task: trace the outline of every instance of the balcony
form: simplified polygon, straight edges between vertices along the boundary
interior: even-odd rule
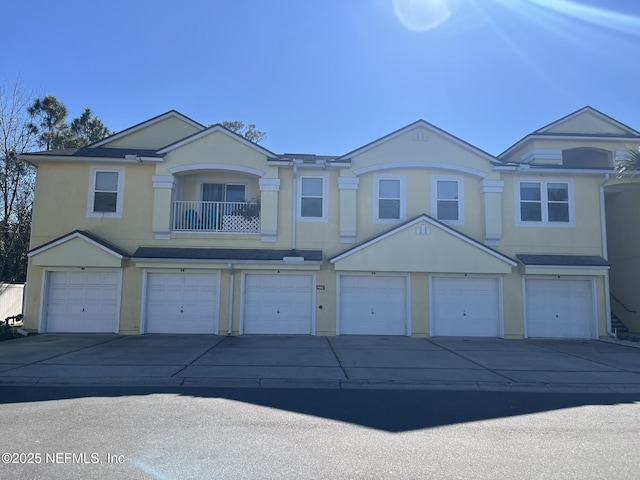
[[[187,233],[195,232],[212,233],[260,233],[260,202],[227,202],[205,201],[174,201],[172,215],[172,231]]]

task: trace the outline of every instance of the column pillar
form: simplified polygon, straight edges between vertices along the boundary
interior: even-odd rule
[[[173,205],[173,194],[177,187],[177,178],[171,175],[157,175],[152,177],[154,193],[153,214],[153,229],[154,239],[161,240],[170,240],[171,236],[171,221]]]
[[[484,244],[493,247],[498,246],[502,235],[502,208],[501,203],[504,186],[504,182],[500,180],[484,180],[481,185],[481,193],[483,194],[484,206],[484,218],[485,222],[484,229]]]
[[[357,191],[359,184],[359,177],[338,177],[338,186],[340,198],[339,237],[339,243],[355,243],[356,239],[357,221]]]
[[[260,178],[259,183],[261,195],[260,221],[261,237],[261,242],[276,242],[277,238],[278,210],[278,197],[280,186],[280,179],[274,178]]]

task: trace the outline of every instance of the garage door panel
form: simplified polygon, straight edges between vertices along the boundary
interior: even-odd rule
[[[407,277],[403,276],[378,275],[374,276],[354,275],[341,275],[340,280],[340,334],[396,335],[405,335],[407,320]]]
[[[95,272],[87,271],[83,277],[75,276],[71,276],[70,281],[71,284],[77,284],[80,282],[85,285],[89,285],[98,286],[114,282],[118,279],[115,274],[111,274],[104,272]]]
[[[244,276],[244,290],[243,331],[247,334],[312,334],[313,276],[309,274],[248,274]]]
[[[594,321],[592,280],[556,279],[525,279],[525,286],[527,326],[527,336],[535,338],[592,338],[591,327]]]
[[[84,289],[84,297],[85,301],[90,302],[101,302],[104,297],[105,293],[113,298],[116,289],[112,288],[104,287],[106,288],[92,287],[89,286]]]
[[[57,286],[58,287],[50,288],[48,295],[49,302],[63,302],[67,300],[71,300],[69,293],[65,287],[61,287]]]
[[[219,275],[214,273],[168,272],[149,272],[147,276],[146,319],[146,333],[166,333],[214,334],[216,330],[219,311]]]
[[[69,301],[82,301],[90,294],[91,290],[90,288],[82,286],[69,286],[61,289],[62,296],[66,294],[66,299]]]
[[[203,305],[212,304],[207,299],[210,290],[207,288],[202,288],[192,289],[185,285],[185,289],[182,297],[185,307],[192,304]]]
[[[499,282],[497,278],[459,277],[433,277],[432,282],[432,320],[433,336],[478,336],[495,337],[499,336],[500,309],[499,302]]]
[[[104,333],[116,331],[119,314],[119,273],[111,272],[71,271],[53,271],[48,273],[48,284],[45,311],[46,321],[45,328],[46,332],[65,333]]]

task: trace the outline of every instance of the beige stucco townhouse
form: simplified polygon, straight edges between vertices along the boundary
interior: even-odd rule
[[[278,155],[217,125],[207,127],[173,110],[81,149],[25,154],[21,158],[38,169],[25,306],[25,329],[36,332],[116,332],[124,334],[185,333],[228,335],[259,334],[466,336],[513,338],[597,338],[611,334],[610,309],[638,310],[634,293],[623,288],[634,273],[624,245],[616,245],[618,257],[610,259],[611,227],[607,238],[607,215],[640,235],[637,219],[619,209],[629,195],[637,200],[640,192],[634,178],[617,178],[614,163],[640,144],[640,133],[588,106],[525,137],[496,158],[422,119],[342,156]],[[619,290],[610,278],[611,266],[620,270]],[[640,323],[631,313],[624,319],[636,330]]]

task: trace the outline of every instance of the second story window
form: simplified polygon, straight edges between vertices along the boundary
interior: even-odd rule
[[[124,171],[122,168],[114,169],[106,169],[92,168],[90,172],[89,193],[88,201],[87,216],[94,217],[122,217],[122,196]]]
[[[299,192],[298,215],[298,219],[302,221],[327,221],[327,203],[326,180],[324,177],[316,176],[301,176],[299,179]]]
[[[463,212],[463,191],[462,187],[463,183],[461,178],[434,178],[432,185],[433,190],[432,197],[432,213],[435,218],[449,224],[460,225],[464,223]]]
[[[574,224],[571,185],[568,181],[522,181],[518,183],[516,191],[518,204],[516,221],[518,225],[570,226]]]
[[[374,223],[395,223],[404,219],[405,215],[404,196],[404,178],[400,177],[376,177],[374,180]]]

